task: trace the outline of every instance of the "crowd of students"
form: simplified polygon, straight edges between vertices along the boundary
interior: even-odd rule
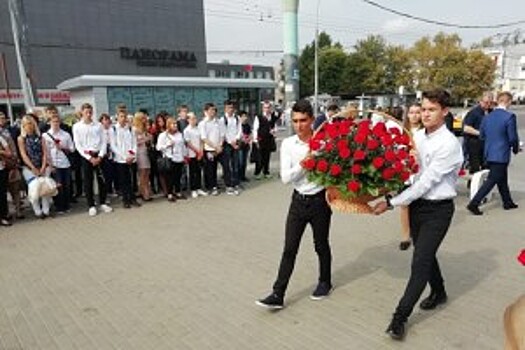
[[[114,117],[104,113],[97,118],[93,115],[93,107],[87,103],[82,105],[71,127],[63,122],[55,106],[46,106],[43,118],[31,113],[24,115],[18,125],[9,125],[6,116],[0,112],[0,226],[10,226],[14,218],[24,219],[23,196],[42,178],[52,178],[56,185],[56,191],[34,190],[38,195],[27,195],[35,216],[44,219],[55,214],[64,214],[70,211],[72,203],[77,203],[79,197],[86,196],[89,216],[95,216],[100,211],[107,213],[114,211],[107,197],[120,197],[124,208],[138,207],[152,200],[154,194],[161,193],[171,202],[202,196],[219,195],[218,165],[221,164],[225,194],[234,196],[240,194],[243,182],[248,182],[247,169],[249,161],[255,164],[255,179],[272,178],[269,169],[271,152],[276,151],[275,125],[280,115],[273,112],[270,102],[262,103],[262,114],[251,119],[246,111],[236,111],[234,102],[225,100],[223,113],[219,116],[216,106],[212,103],[204,104],[201,119],[186,106],[182,105],[177,108],[177,116],[163,111],[151,119],[145,110],[130,116],[125,105],[118,105]],[[16,210],[13,216],[9,214],[7,191]]]

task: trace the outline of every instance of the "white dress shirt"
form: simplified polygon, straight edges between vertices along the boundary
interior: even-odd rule
[[[418,154],[419,171],[416,175],[413,184],[404,191],[390,200],[392,206],[407,205],[418,199],[437,200],[452,199],[457,195],[456,186],[459,171],[463,162],[463,155],[461,145],[457,139],[446,127],[446,125],[442,125],[439,129],[430,134],[426,133],[425,129],[418,130],[413,136],[416,150]]]
[[[240,139],[241,131],[241,124],[238,116],[234,115],[231,116],[225,115],[221,118],[221,124],[224,129],[224,133],[225,141],[230,144]]]
[[[201,149],[201,138],[199,129],[197,126],[191,127],[193,126],[189,125],[184,129],[184,140],[185,140],[187,144],[191,144],[194,148],[199,149]],[[197,155],[192,149],[188,147],[188,154],[189,158],[195,158]]]
[[[185,141],[183,137],[182,133],[178,132],[171,134],[167,132],[162,132],[158,137],[156,148],[157,150],[162,152],[163,157],[169,158],[173,161],[179,163],[184,162],[184,158],[187,154],[187,149],[185,145]]]
[[[126,159],[131,157],[134,158],[134,162],[136,161],[137,147],[136,138],[135,134],[130,127],[126,125],[123,127],[119,124],[117,124],[111,128],[110,139],[110,144],[111,150],[113,154],[113,160],[114,162],[123,164],[126,163]]]
[[[99,153],[99,157],[102,157],[106,154],[107,150],[106,138],[104,133],[102,124],[96,121],[93,121],[89,124],[84,122],[84,120],[81,120],[73,125],[73,138],[75,146],[81,156],[88,160],[89,160],[93,157],[87,153],[91,151]]]
[[[308,143],[302,142],[296,134],[283,140],[280,151],[280,173],[281,179],[284,184],[292,183],[295,190],[304,195],[313,195],[323,190],[324,188],[312,182],[308,181],[306,170],[302,167],[300,163],[307,155],[309,148]]]
[[[224,130],[221,126],[221,124],[217,118],[210,119],[209,117],[205,117],[199,124],[199,130],[201,135],[201,139],[210,141],[215,146],[222,146],[224,138]],[[215,151],[216,149],[204,142],[204,151]]]
[[[46,147],[48,151],[49,158],[48,159],[53,167],[59,169],[65,169],[71,166],[70,162],[64,150],[66,150],[69,152],[74,152],[75,148],[72,140],[70,135],[66,132],[61,129],[57,131],[53,131],[53,129],[49,129],[46,133],[43,134],[43,138],[46,143]]]

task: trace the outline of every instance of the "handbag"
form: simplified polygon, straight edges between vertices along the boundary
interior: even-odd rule
[[[253,144],[251,150],[249,158],[250,163],[257,163],[260,161],[260,157],[259,146],[255,144]]]
[[[157,159],[157,167],[160,173],[161,172],[165,173],[170,172],[173,168],[173,163],[170,158],[164,157],[160,157],[158,158]]]
[[[55,180],[50,177],[46,176],[42,176],[37,179],[39,182],[39,187],[38,191],[40,197],[53,197],[57,195],[58,193],[58,189]]]
[[[270,141],[270,152],[275,152],[277,149],[276,141],[274,136],[271,136]]]

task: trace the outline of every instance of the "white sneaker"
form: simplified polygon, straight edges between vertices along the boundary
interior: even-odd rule
[[[89,216],[95,216],[97,215],[97,211],[96,207],[90,207],[88,212]]]
[[[103,212],[106,213],[111,213],[113,211],[112,207],[111,207],[106,204],[102,204],[100,207]]]
[[[198,189],[197,191],[198,195],[205,197],[209,195],[208,194],[207,192],[202,190],[203,189]]]
[[[217,188],[213,188],[211,194],[213,196],[218,196],[219,194],[218,190]]]
[[[192,198],[197,198],[198,196],[198,195],[197,191],[192,191],[191,194]]]
[[[226,187],[226,194],[229,195],[234,195],[235,193],[234,194],[234,189],[232,187],[228,187],[227,189]]]

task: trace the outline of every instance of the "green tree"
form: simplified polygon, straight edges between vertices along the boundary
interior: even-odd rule
[[[319,54],[319,92],[326,93],[333,95],[337,95],[343,93],[343,76],[347,59],[347,55],[341,47],[337,46],[326,47],[321,50]]]

